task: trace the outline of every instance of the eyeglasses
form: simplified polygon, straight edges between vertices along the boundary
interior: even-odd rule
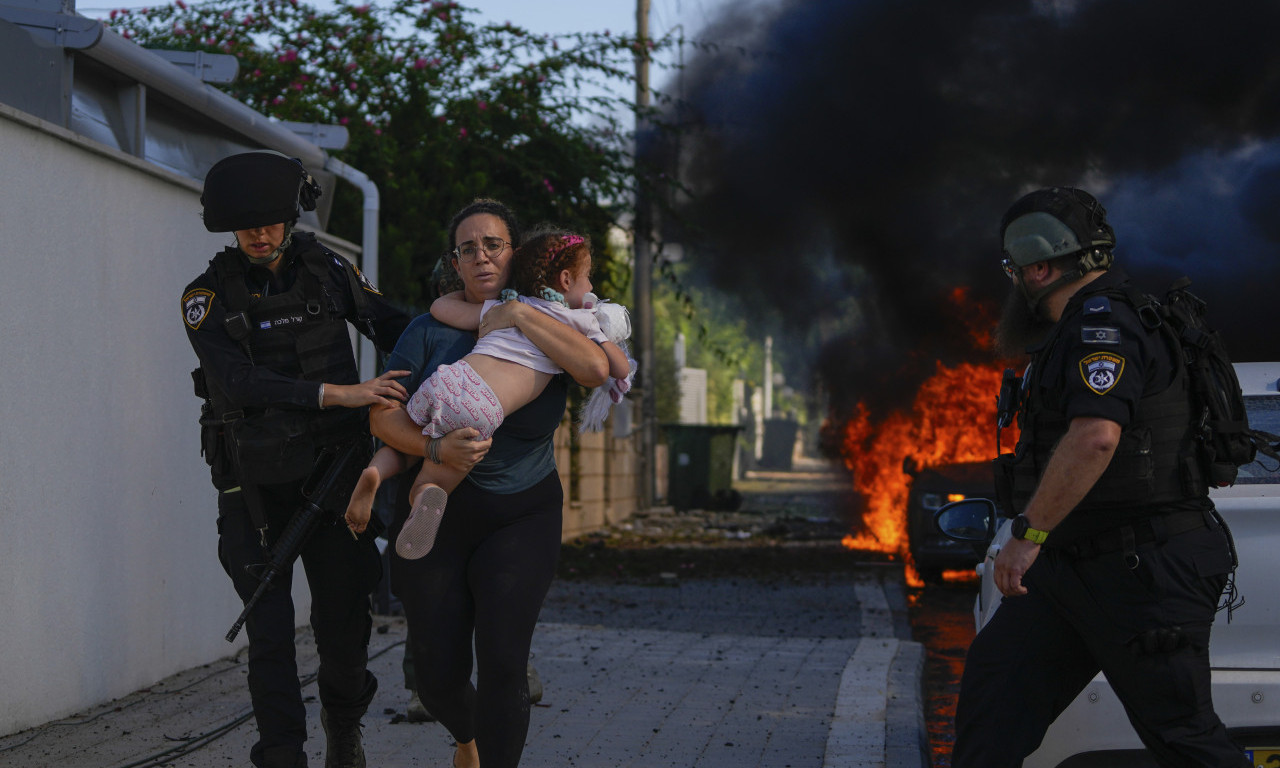
[[[1021,270],[1021,267],[1016,264],[1012,259],[1008,258],[1001,259],[1001,266],[1007,276],[1010,280],[1014,280]]]
[[[469,241],[458,246],[451,252],[461,263],[472,263],[477,257],[481,248],[489,258],[496,257],[507,246],[512,244],[498,237],[482,237],[478,248],[474,241]]]

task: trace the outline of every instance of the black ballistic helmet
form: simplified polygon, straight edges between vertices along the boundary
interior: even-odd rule
[[[1021,198],[1006,213],[1000,226],[1003,249],[1008,259],[1019,267],[1081,252],[1110,251],[1115,245],[1114,231],[1106,222],[1106,210],[1090,193],[1070,187],[1055,187],[1035,191]]]
[[[201,202],[204,208],[203,219],[206,229],[211,232],[227,232],[296,221],[301,211],[315,210],[317,198],[323,193],[320,186],[302,165],[300,160],[270,151],[255,151],[230,156],[219,161],[207,172]]]

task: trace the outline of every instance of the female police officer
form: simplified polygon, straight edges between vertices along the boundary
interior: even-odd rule
[[[321,245],[312,234],[292,230],[301,209],[312,210],[321,189],[298,161],[272,152],[250,152],[225,158],[208,171],[201,200],[208,231],[235,233],[236,245],[216,254],[208,269],[187,287],[180,301],[187,334],[201,364],[195,374],[198,393],[205,397],[203,446],[219,492],[219,558],[242,599],[248,600],[260,584],[254,568],[270,560],[270,549],[303,501],[302,487],[326,444],[368,440],[366,406],[404,400],[406,392],[396,380],[406,372],[392,371],[360,383],[347,328],[349,321],[384,350],[391,350],[409,318],[389,305],[356,269]],[[376,691],[376,679],[365,669],[371,625],[368,596],[382,572],[372,532],[355,539],[345,526],[320,523],[300,550],[312,597],[311,620],[320,660],[318,686],[327,741],[326,768],[365,766],[358,722]],[[291,572],[287,568],[248,614],[248,683],[260,737],[249,757],[261,768],[306,766],[306,725],[294,653],[294,609],[290,594]]]

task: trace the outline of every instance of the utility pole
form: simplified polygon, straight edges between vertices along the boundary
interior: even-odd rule
[[[648,111],[650,104],[649,73],[650,56],[649,41],[649,18],[650,0],[637,0],[636,94],[635,153],[636,183],[634,225],[634,308],[638,318],[636,325],[640,368],[638,376],[639,382],[641,441],[638,472],[640,507],[646,509],[652,508],[655,498],[655,457],[657,441],[656,400],[654,382],[655,357],[653,345],[654,331],[652,294],[651,209],[645,180],[640,177],[640,160],[644,144],[648,139]]]

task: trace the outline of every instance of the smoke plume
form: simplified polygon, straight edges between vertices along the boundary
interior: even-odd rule
[[[700,194],[684,213],[704,234],[695,251],[717,286],[753,301],[769,301],[801,328],[858,316],[822,353],[821,366],[830,388],[855,399],[893,400],[933,370],[934,361],[980,360],[986,352],[972,331],[989,325],[1009,285],[999,270],[998,220],[1013,199],[1038,186],[1078,185],[1100,197],[1118,236],[1117,259],[1142,286],[1158,293],[1171,278],[1188,273],[1237,359],[1280,359],[1263,309],[1273,303],[1280,224],[1280,47],[1272,38],[1280,25],[1280,3],[1267,1],[1119,0],[791,0],[766,8],[735,8],[699,36],[718,45],[695,55],[685,71],[681,104],[671,112],[695,137],[681,148],[682,172]]]

